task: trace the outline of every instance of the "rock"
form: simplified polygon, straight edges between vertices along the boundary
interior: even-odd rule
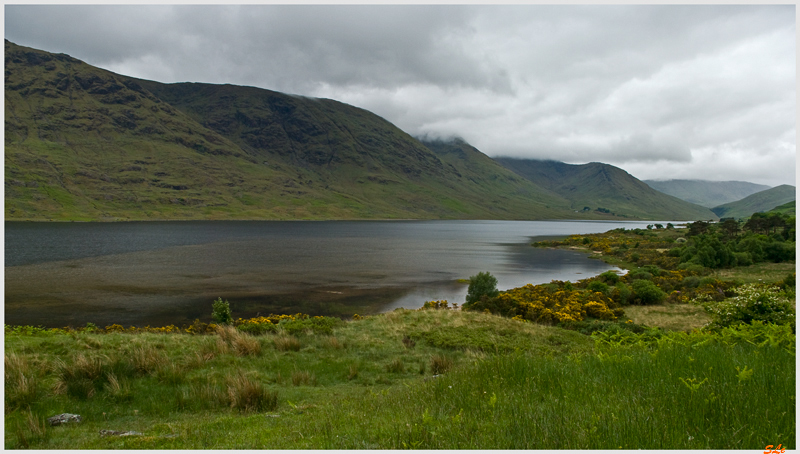
[[[82,416],[75,414],[64,413],[48,418],[47,419],[51,426],[56,426],[68,423],[80,423],[82,420]]]
[[[132,431],[124,431],[126,432],[121,431],[111,430],[101,429],[99,432],[102,437],[111,436],[139,436],[144,435],[140,432]]]

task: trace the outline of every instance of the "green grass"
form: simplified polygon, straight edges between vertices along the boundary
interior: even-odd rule
[[[645,347],[603,346],[576,332],[478,313],[448,310],[396,311],[318,330],[293,330],[253,337],[236,331],[221,331],[219,335],[94,333],[52,334],[21,330],[6,335],[5,447],[45,449],[385,449],[408,448],[453,449],[662,449],[761,449],[768,443],[794,447],[794,357],[785,332],[780,345],[682,338]],[[65,412],[83,415],[80,425],[48,427],[43,419]],[[99,437],[99,430],[138,431],[142,436]],[[741,370],[755,372],[740,381]]]

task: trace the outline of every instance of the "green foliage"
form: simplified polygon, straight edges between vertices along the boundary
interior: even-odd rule
[[[627,305],[631,303],[631,299],[633,293],[629,286],[623,282],[618,282],[614,287],[611,292],[611,296],[614,301],[621,305]]]
[[[605,272],[600,274],[598,277],[608,284],[616,284],[620,279],[620,275],[615,272],[611,270]]]
[[[594,292],[598,292],[607,295],[609,291],[609,287],[606,283],[598,281],[592,281],[587,285],[587,289]]]
[[[631,284],[634,294],[634,301],[640,304],[647,305],[658,304],[664,301],[666,297],[666,293],[662,290],[654,283],[648,280],[636,280]]]
[[[233,320],[231,311],[230,306],[227,300],[223,301],[221,297],[212,303],[212,318],[218,323],[227,325],[231,324]]]
[[[471,276],[465,303],[463,307],[467,309],[471,308],[474,304],[484,298],[492,298],[498,295],[499,292],[497,288],[497,279],[488,272],[479,272],[477,275]]]
[[[712,317],[709,327],[715,329],[733,326],[739,324],[751,324],[756,321],[775,324],[795,326],[795,310],[792,302],[779,288],[752,284],[747,284],[736,289],[736,296],[720,302],[697,300]]]

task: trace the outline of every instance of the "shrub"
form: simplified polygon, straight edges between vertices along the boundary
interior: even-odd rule
[[[630,304],[632,292],[629,286],[622,282],[618,282],[615,286],[610,295],[613,300],[614,301],[621,305],[626,305]]]
[[[593,292],[598,292],[607,295],[609,289],[608,285],[602,282],[598,281],[592,281],[587,285],[587,289]]]
[[[638,270],[630,272],[627,276],[629,281],[632,282],[638,280],[651,280],[654,275],[642,269],[638,269]]]
[[[213,319],[219,323],[228,325],[232,323],[232,315],[231,310],[229,304],[227,300],[223,302],[222,298],[220,297],[212,303],[212,315]]]
[[[497,279],[488,272],[479,272],[476,276],[471,276],[465,303],[464,306],[468,307],[478,301],[483,297],[491,298],[497,296],[499,292],[497,289]]]
[[[712,317],[709,327],[713,329],[733,326],[739,324],[751,324],[755,321],[782,325],[787,324],[795,327],[795,310],[791,301],[776,287],[767,287],[754,284],[748,284],[737,288],[736,296],[720,302],[704,301],[702,306]]]
[[[635,295],[635,301],[636,301],[643,305],[660,304],[666,297],[666,293],[657,286],[652,281],[646,280],[637,280],[632,283],[633,291]]]
[[[615,272],[611,270],[610,270],[603,273],[602,273],[597,277],[599,277],[606,283],[611,284],[615,284],[620,280],[620,276]]]
[[[278,329],[277,325],[270,323],[250,323],[246,322],[241,324],[236,327],[239,331],[253,335],[261,335],[267,333],[275,333]]]

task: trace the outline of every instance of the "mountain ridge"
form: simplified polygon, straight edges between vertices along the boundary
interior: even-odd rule
[[[730,217],[738,219],[746,218],[757,212],[764,212],[769,211],[796,200],[796,187],[791,185],[780,185],[751,195],[737,201],[711,208],[721,218],[726,217]]]
[[[493,159],[505,167],[541,186],[571,201],[571,206],[574,210],[610,212],[629,217],[640,217],[653,219],[660,216],[664,219],[681,220],[688,215],[695,219],[716,220],[716,215],[708,209],[659,192],[629,174],[622,169],[607,164],[595,162],[578,165],[555,161],[499,157]]]
[[[686,201],[709,208],[740,200],[757,192],[769,189],[770,186],[741,181],[719,181],[672,179],[670,180],[642,180],[648,185],[659,191]]]
[[[464,159],[439,146],[421,142],[369,111],[337,101],[284,94],[254,87],[195,83],[164,84],[116,74],[65,55],[20,46],[5,40],[6,103],[5,170],[5,220],[282,219],[604,219],[608,213],[583,212],[576,216],[569,199],[514,173],[466,143],[459,144]],[[682,214],[677,219],[688,219],[697,214]]]

